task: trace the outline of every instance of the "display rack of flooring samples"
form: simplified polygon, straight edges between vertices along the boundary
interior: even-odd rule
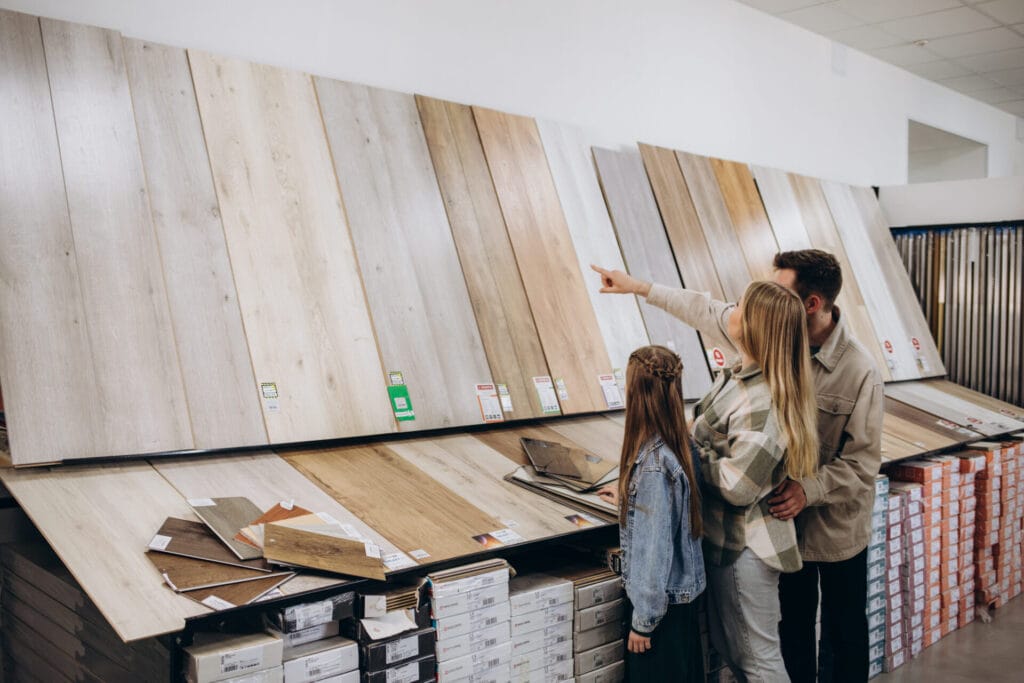
[[[417,96],[416,102],[442,196],[493,379],[508,392],[503,410],[508,418],[540,417],[545,413],[532,378],[550,376],[540,340],[506,228],[471,108],[457,103]],[[549,412],[558,413],[556,403]]]
[[[605,198],[624,258],[626,269],[633,277],[675,288],[683,286],[640,155],[637,151],[614,151],[595,147],[593,152]],[[679,354],[684,363],[683,384],[686,399],[698,399],[704,396],[712,384],[710,374],[696,331],[661,309],[643,304],[640,309],[652,343],[667,346]]]
[[[549,367],[559,391],[558,401],[564,414],[591,412],[608,408],[599,378],[613,370],[586,288],[536,125],[533,119],[477,107],[472,107],[487,160]]]

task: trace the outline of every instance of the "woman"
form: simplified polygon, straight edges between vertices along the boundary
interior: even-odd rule
[[[793,520],[780,521],[770,514],[767,500],[773,489],[787,478],[798,479],[811,475],[816,469],[818,452],[815,399],[812,381],[805,311],[797,294],[773,282],[752,282],[729,318],[729,333],[742,353],[741,365],[724,371],[697,407],[692,431],[699,453],[704,484],[705,557],[708,563],[710,637],[740,681],[789,681],[781,654],[778,627],[780,616],[778,585],[780,573],[797,571],[802,567]]]
[[[702,522],[697,472],[689,446],[690,441],[683,409],[682,364],[677,354],[662,346],[647,346],[632,352],[627,366],[625,428],[618,486],[604,487],[598,494],[615,505],[620,501],[620,543],[623,554],[622,573],[631,612],[626,663],[627,681],[675,682],[704,681],[699,625],[693,601],[704,591],[706,580],[700,541]]]

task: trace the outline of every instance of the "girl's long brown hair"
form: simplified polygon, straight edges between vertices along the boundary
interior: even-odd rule
[[[626,375],[626,403],[624,440],[620,458],[619,498],[620,502],[620,524],[625,522],[629,487],[633,466],[643,445],[654,436],[660,436],[681,465],[689,484],[691,527],[692,537],[700,537],[703,532],[700,495],[689,447],[690,438],[685,416],[682,386],[682,363],[678,355],[664,346],[646,346],[636,350],[630,355]]]

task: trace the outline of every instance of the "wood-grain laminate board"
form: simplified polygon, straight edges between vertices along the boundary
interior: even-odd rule
[[[12,457],[15,463],[50,461],[103,455],[102,419],[90,388],[97,384],[85,321],[85,312],[64,185],[39,21],[36,17],[2,10],[0,16],[0,79],[5,93],[0,99],[0,214],[0,349],[0,375]]]
[[[312,82],[308,75],[190,50],[188,54],[256,381],[276,384],[277,406],[261,401],[270,442],[279,443],[391,432],[395,427],[371,320],[334,173]]]
[[[676,156],[705,237],[706,243],[726,299],[730,301],[738,301],[751,280],[751,272],[747,266],[743,251],[717,181],[709,158],[676,150]]]
[[[316,77],[316,88],[337,174],[364,280],[385,370],[402,372],[415,413],[415,420],[398,422],[401,430],[416,430],[481,423],[483,418],[474,385],[493,381],[419,117],[413,95]]]
[[[247,560],[259,558],[262,554],[260,549],[234,539],[235,535],[243,528],[262,515],[263,511],[244,496],[189,499],[189,504],[195,514],[231,551],[238,559]]]
[[[271,571],[266,562],[259,558],[247,559],[239,559],[214,533],[205,523],[168,516],[154,532],[147,546],[159,552],[241,568],[265,572]]]
[[[626,270],[623,258],[600,188],[589,145],[582,129],[547,120],[538,120],[537,126],[590,300],[613,368],[624,372],[630,355],[635,349],[651,344],[635,295],[610,296],[600,293],[600,276],[591,269],[592,263],[610,269]]]
[[[759,280],[771,280],[774,272],[773,259],[779,249],[761,197],[748,164],[712,158],[710,162],[735,233],[744,256],[751,278]]]
[[[843,286],[835,301],[854,336],[874,358],[884,381],[895,379],[889,360],[895,356],[886,351],[883,338],[879,336],[878,330],[866,304],[857,273],[853,268],[847,254],[828,203],[822,190],[821,182],[817,179],[795,174],[788,174],[812,247],[829,252],[834,255],[840,266],[843,276]]]
[[[395,545],[407,553],[418,550],[426,551],[431,561],[439,561],[479,551],[484,547],[472,538],[503,527],[500,521],[478,509],[457,493],[441,485],[398,456],[385,445],[370,445],[294,453],[284,456],[290,463]]]
[[[914,445],[924,452],[945,448],[961,442],[960,440],[938,434],[931,430],[920,426],[910,421],[896,415],[886,410],[883,415],[883,433],[900,439]]]
[[[204,449],[258,445],[268,441],[237,298],[235,285],[188,61],[186,50],[125,38],[124,52],[155,230],[159,244],[169,304],[196,448]]]
[[[191,590],[181,594],[202,605],[216,609],[224,609],[230,606],[237,606],[249,604],[258,600],[274,589],[278,588],[292,577],[294,573],[282,573],[268,576],[254,580]]]
[[[168,516],[193,520],[185,499],[146,462],[135,462],[121,465],[75,466],[29,470],[0,469],[0,478],[109,623],[123,640],[130,641],[182,630],[185,619],[208,612],[204,607],[180,598],[166,588],[159,573],[145,557],[144,551],[153,535]]]
[[[888,288],[889,295],[909,336],[909,340],[919,374],[923,377],[941,376],[945,374],[944,366],[904,265],[897,252],[888,223],[883,213],[877,197],[870,187],[849,187],[861,218],[862,230],[859,234],[843,233],[844,241],[848,235],[851,241],[861,247],[869,247],[873,253],[881,275]],[[846,243],[847,249],[851,249],[851,243]]]
[[[317,513],[323,513],[343,524],[351,525],[359,534],[377,544],[385,555],[399,552],[394,545],[277,454],[264,452],[252,454],[202,458],[163,458],[153,461],[154,468],[179,492],[186,498],[206,498],[245,495],[260,509],[268,509],[282,501],[288,501]],[[293,580],[281,588],[287,593],[293,586]]]
[[[994,436],[1024,429],[1024,423],[999,413],[991,411],[975,403],[967,401],[926,383],[918,381],[912,382],[891,383],[885,386],[885,394],[895,399],[918,407],[934,414],[939,417],[988,436]]]
[[[531,378],[550,374],[506,227],[470,106],[416,95],[420,117],[463,272],[493,379],[507,387],[512,405],[511,418],[538,417],[544,414]]]
[[[624,259],[626,270],[636,278],[674,288],[683,286],[641,156],[637,150],[622,151],[594,148],[593,153],[605,199]],[[664,345],[679,354],[684,364],[683,382],[684,396],[689,399],[701,398],[711,387],[711,376],[699,338],[695,330],[658,307],[643,305],[640,309],[652,344]]]
[[[885,414],[894,416],[932,433],[941,438],[952,440],[958,443],[983,439],[982,434],[939,417],[934,414],[915,406],[895,399],[887,395],[885,399]]]
[[[882,462],[890,462],[904,459],[920,455],[925,452],[925,450],[887,432],[882,432],[881,439],[881,458]]]
[[[623,426],[612,420],[607,419],[603,416],[586,416],[564,420],[555,421],[550,424],[551,429],[581,448],[614,464],[619,462],[624,434]]]
[[[268,577],[272,573],[238,567],[160,552],[148,551],[146,556],[163,576],[167,584],[177,592],[215,586]]]
[[[515,465],[523,466],[531,464],[523,449],[520,439],[527,438],[551,441],[579,448],[584,448],[561,433],[553,429],[550,423],[521,423],[515,425],[476,432],[472,436],[505,457]]]
[[[1015,420],[1024,421],[1024,408],[1022,408],[947,380],[936,379],[926,382],[925,384],[952,395],[958,398],[978,405],[992,412],[998,413]]]
[[[567,396],[559,399],[564,414],[605,410],[607,405],[597,377],[613,370],[589,296],[534,119],[473,106],[474,115],[507,228],[551,373],[566,384]]]
[[[504,476],[516,469],[507,458],[469,435],[456,435],[429,439],[400,441],[390,444],[391,450],[452,491],[456,491],[477,508],[500,521],[502,527],[509,527],[529,541],[571,532],[577,529],[576,525],[564,518],[576,511],[545,499],[540,501],[526,495],[523,489],[504,480]]]
[[[805,227],[801,207],[788,174],[783,170],[760,166],[752,166],[752,171],[778,246],[781,251],[792,251],[812,248],[811,239]]]
[[[77,379],[66,382],[70,391],[84,391],[97,403],[103,419],[101,454],[114,455],[190,449],[194,445],[163,277],[158,245],[152,221],[120,37],[117,32],[42,18],[41,27],[72,230],[95,374],[96,385],[84,386]]]

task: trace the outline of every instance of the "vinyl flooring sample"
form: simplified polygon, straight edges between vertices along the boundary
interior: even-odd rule
[[[39,22],[36,17],[0,10],[0,73],[19,75],[4,81],[5,96],[0,97],[0,187],[0,243],[0,356],[0,373],[12,459],[16,465],[104,455],[105,446],[100,406],[91,392],[97,381],[89,344],[84,298],[79,279],[80,272],[68,210]]]
[[[291,578],[294,573],[283,573],[243,582],[207,587],[184,592],[183,595],[207,607],[217,610],[248,604],[256,601]]]
[[[474,424],[484,422],[474,385],[493,382],[413,95],[316,77],[316,88],[346,211],[347,212],[386,372],[402,372],[416,420],[398,422],[401,430],[416,430]]]
[[[247,498],[241,496],[199,499],[189,499],[188,502],[194,512],[210,529],[239,559],[246,560],[262,557],[261,550],[234,538],[238,532],[263,514],[262,510],[256,506]]]
[[[512,407],[506,418],[540,417],[544,412],[531,378],[550,374],[488,167],[471,108],[457,103],[417,96],[416,100],[425,135],[487,358],[494,381],[507,387]]]
[[[84,310],[94,368],[95,385],[85,385],[76,378],[65,383],[72,392],[85,391],[98,405],[102,421],[100,455],[115,455],[191,449],[194,444],[162,271],[160,255],[149,207],[148,196],[120,37],[117,32],[42,18],[41,23],[46,60]]]
[[[925,383],[928,385],[958,398],[981,406],[992,412],[1000,413],[1007,417],[1019,421],[1024,421],[1024,408],[1022,408],[947,380],[936,379]]]
[[[615,151],[594,147],[593,152],[606,202],[624,259],[627,272],[640,279],[676,288],[683,286],[639,151]],[[683,384],[685,398],[701,398],[711,387],[711,378],[700,340],[695,330],[659,308],[643,304],[639,307],[652,343],[666,346],[679,354],[684,363]]]
[[[269,572],[243,568],[177,555],[153,551],[148,551],[146,556],[163,576],[167,584],[174,590],[178,592],[222,585],[272,576]]]
[[[150,550],[256,571],[269,572],[271,568],[259,557],[248,559],[239,559],[225,543],[221,541],[205,523],[173,517],[168,517],[154,532],[147,545]]]
[[[555,379],[564,381],[566,392],[559,400],[564,414],[604,410],[607,406],[598,376],[612,372],[612,365],[589,297],[536,124],[533,119],[474,106],[474,115],[507,228],[550,370]]]
[[[573,244],[586,289],[613,367],[624,374],[629,355],[636,349],[651,343],[635,296],[600,294],[600,276],[589,267],[593,264],[612,269],[625,270],[625,263],[601,191],[589,145],[582,130],[568,125],[540,119],[537,126]]]
[[[888,432],[883,431],[881,439],[882,441],[881,453],[883,462],[891,462],[917,456],[922,454],[924,450],[914,444],[908,442]]]
[[[889,411],[887,406],[883,418],[883,432],[887,434],[901,439],[916,446],[922,452],[927,452],[958,444],[960,440],[938,434],[894,414]]]
[[[917,381],[888,384],[885,388],[886,396],[918,407],[961,426],[991,436],[1024,430],[1024,423],[999,412],[992,411],[974,402],[957,396],[930,382]]]
[[[189,58],[255,377],[270,441],[280,443],[394,432],[394,420],[357,262],[341,201],[313,85],[309,75],[189,50]]]
[[[159,243],[173,327],[197,449],[205,449],[256,445],[268,442],[235,286],[188,61],[185,50],[137,40],[124,39],[124,52],[155,230]]]
[[[982,434],[973,430],[963,427],[913,405],[897,400],[886,394],[885,399],[885,415],[887,419],[891,416],[902,420],[919,428],[930,432],[939,438],[949,440],[955,443],[960,443],[973,440],[979,440],[983,438]]]
[[[752,279],[769,280],[774,276],[773,259],[779,249],[761,197],[748,164],[711,158],[710,162],[735,233]]]

